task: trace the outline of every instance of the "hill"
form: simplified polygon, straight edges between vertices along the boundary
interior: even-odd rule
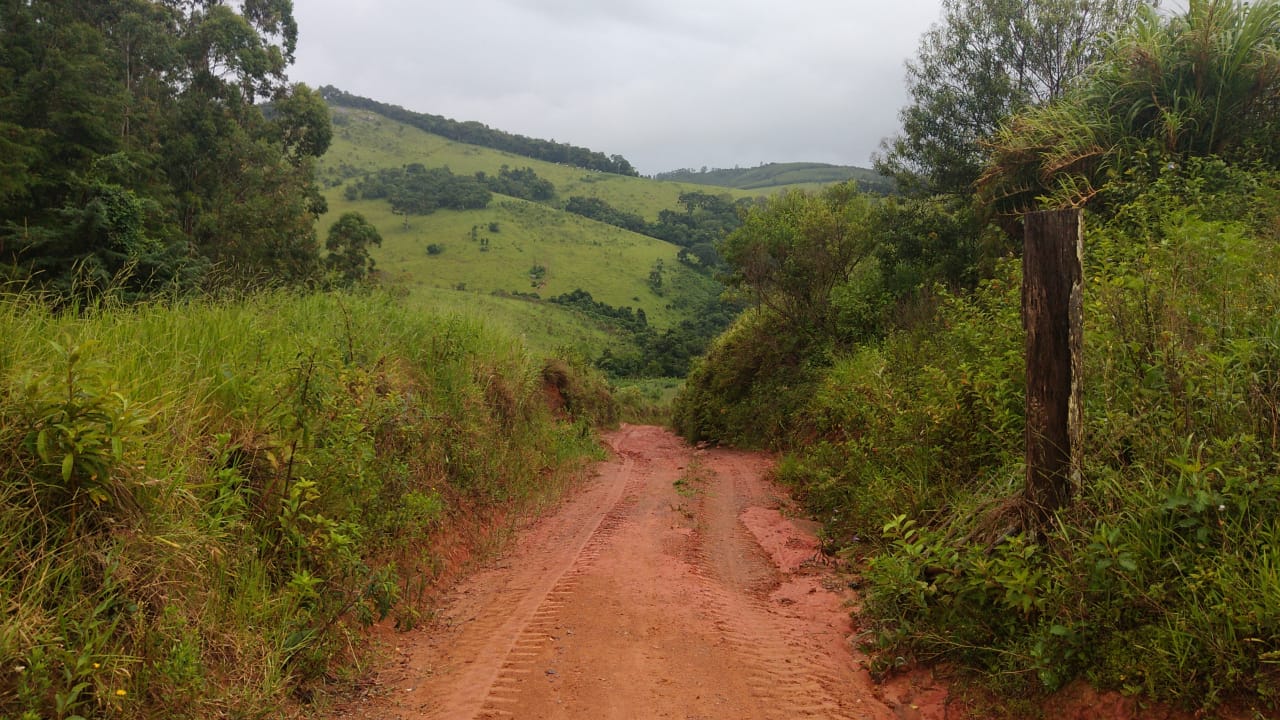
[[[820,163],[795,162],[791,163],[771,163],[752,168],[714,169],[683,169],[660,173],[654,176],[655,180],[708,185],[746,190],[777,189],[798,186],[819,186],[855,180],[863,191],[884,194],[895,192],[892,180],[872,170],[853,166],[843,166]]]
[[[583,289],[597,303],[642,314],[654,334],[666,333],[707,317],[722,288],[708,272],[681,261],[677,245],[565,212],[561,207],[569,197],[590,197],[655,222],[663,211],[679,208],[681,194],[709,191],[705,185],[656,181],[532,159],[504,151],[457,142],[365,109],[331,104],[334,128],[333,143],[318,165],[329,212],[320,218],[320,237],[343,212],[358,211],[378,228],[384,243],[372,253],[382,276],[404,288],[411,303],[483,316],[488,323],[516,330],[536,353],[568,348],[589,358],[640,352],[633,328],[621,327],[605,308],[590,312],[549,302],[551,298]],[[528,168],[555,187],[555,200],[541,204],[495,192],[484,209],[442,210],[423,215],[398,215],[385,199],[349,198],[347,189],[379,170],[402,168],[415,163],[430,168],[449,168],[455,175],[498,174],[502,168]],[[749,191],[724,189],[722,193],[732,200],[752,195]]]
[[[581,147],[504,132],[475,121],[459,121],[435,115],[414,112],[401,107],[350,94],[332,86],[323,86],[319,91],[322,97],[332,104],[373,111],[383,116],[449,139],[475,145],[514,153],[530,158],[570,164],[581,168],[632,176],[639,175],[626,159],[617,154],[609,156]]]

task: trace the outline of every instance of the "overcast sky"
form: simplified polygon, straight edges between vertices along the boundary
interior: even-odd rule
[[[897,111],[906,101],[903,62],[915,54],[920,35],[940,17],[939,0],[458,0],[295,0],[300,39],[291,78],[316,87],[329,83],[352,93],[417,111],[482,122],[498,129],[624,155],[643,175],[684,167],[751,167],[764,162],[813,161],[866,166],[882,138],[897,131]]]

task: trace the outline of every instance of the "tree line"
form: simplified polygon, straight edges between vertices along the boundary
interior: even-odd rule
[[[565,164],[596,171],[632,176],[639,174],[622,155],[608,155],[582,147],[500,131],[475,121],[459,121],[436,115],[414,112],[399,106],[380,102],[343,91],[330,85],[320,87],[319,91],[324,100],[332,105],[372,111],[388,118],[455,141],[485,147],[535,159]]]
[[[0,278],[63,295],[111,285],[132,297],[168,288],[190,288],[216,281],[245,284],[305,282],[318,276],[323,266],[313,224],[326,206],[314,183],[314,163],[332,139],[328,110],[320,96],[304,85],[288,83],[285,70],[293,60],[298,31],[289,0],[254,0],[235,5],[188,0],[55,0],[35,3],[0,3]]]
[[[603,199],[572,195],[565,204],[566,211],[601,222],[669,242],[679,247],[678,259],[689,266],[709,272],[722,266],[717,245],[730,233],[741,225],[743,212],[754,202],[749,199],[733,201],[726,196],[694,191],[680,194],[678,201],[680,208],[661,210],[657,222],[649,222],[638,214],[615,208]]]

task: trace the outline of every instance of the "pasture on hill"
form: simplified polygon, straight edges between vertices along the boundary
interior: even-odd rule
[[[335,137],[319,168],[329,211],[317,223],[322,239],[341,214],[356,210],[376,226],[384,242],[371,252],[384,279],[406,290],[411,304],[484,317],[487,323],[511,329],[539,352],[569,349],[591,358],[629,344],[612,325],[546,300],[582,288],[597,301],[619,308],[643,310],[649,325],[659,331],[674,327],[717,296],[721,287],[708,273],[696,271],[677,260],[678,246],[564,211],[559,206],[572,195],[599,198],[617,208],[655,221],[662,210],[678,209],[682,192],[708,192],[708,187],[601,173],[450,141],[367,111],[333,106]],[[543,205],[495,193],[487,208],[472,210],[439,210],[428,215],[399,215],[385,199],[347,199],[346,187],[367,174],[415,163],[431,168],[448,167],[455,175],[497,174],[502,167],[530,168],[556,186],[557,200]],[[751,195],[746,191],[725,189],[723,193],[735,199]]]

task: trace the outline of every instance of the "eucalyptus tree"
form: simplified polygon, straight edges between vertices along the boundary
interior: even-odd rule
[[[314,185],[312,162],[329,144],[328,114],[317,94],[287,82],[298,34],[290,0],[246,0],[235,4],[211,0],[0,0],[0,268],[0,272],[63,293],[84,280],[95,286],[114,281],[136,294],[164,285],[190,286],[214,263],[231,276],[295,280],[313,276],[319,265],[313,220],[324,204]],[[269,119],[262,112],[263,101],[281,106]]]

